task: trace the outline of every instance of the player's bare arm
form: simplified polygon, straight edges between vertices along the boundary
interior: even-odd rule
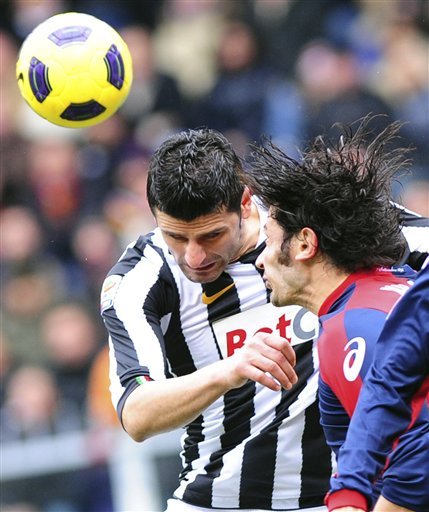
[[[372,512],[413,512],[410,510],[395,504],[381,496],[380,497]],[[333,512],[366,512],[365,510],[357,507],[349,506],[345,506],[347,507],[342,507],[333,509]]]
[[[373,512],[412,512],[412,510],[404,507],[402,507],[393,503],[382,496],[380,496],[373,510]]]
[[[364,509],[351,506],[347,506],[345,507],[341,507],[333,510],[333,512],[366,512]]]
[[[184,426],[196,418],[213,402],[230,390],[244,385],[249,379],[266,386],[274,391],[279,391],[282,387],[289,389],[297,382],[297,376],[293,368],[296,362],[294,350],[284,338],[274,334],[258,333],[230,357],[210,365],[191,374],[172,379],[145,382],[131,393],[124,406],[122,418],[125,429],[134,440],[140,442],[154,435]]]

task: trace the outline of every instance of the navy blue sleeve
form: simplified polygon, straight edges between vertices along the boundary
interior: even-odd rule
[[[350,419],[346,411],[328,384],[319,376],[319,406],[322,425],[327,442],[337,457],[340,448],[345,441]]]

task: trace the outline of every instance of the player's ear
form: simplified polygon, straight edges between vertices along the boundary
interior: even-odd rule
[[[250,216],[251,212],[252,201],[251,198],[251,193],[248,187],[246,186],[243,192],[242,198],[241,201],[241,214],[242,218],[247,218]]]
[[[295,259],[303,261],[304,260],[308,260],[313,258],[316,256],[318,249],[318,239],[317,235],[314,230],[308,227],[303,227],[299,233],[296,237],[297,241],[297,250]]]

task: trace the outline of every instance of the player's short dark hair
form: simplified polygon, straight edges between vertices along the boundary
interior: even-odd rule
[[[339,125],[342,135],[336,143],[326,142],[323,137],[317,137],[302,154],[299,161],[288,156],[269,140],[265,139],[261,145],[254,145],[249,157],[248,180],[250,187],[267,207],[272,207],[273,216],[284,230],[284,245],[304,227],[311,227],[318,236],[319,248],[331,263],[349,272],[380,266],[390,266],[399,260],[404,250],[404,244],[399,225],[400,213],[391,200],[392,179],[398,170],[409,163],[405,156],[409,149],[397,147],[399,123],[390,124],[367,145],[368,127],[371,115],[357,122],[357,129],[353,130],[354,125]]]
[[[147,187],[147,194],[149,205],[153,213],[158,210],[178,219],[186,221],[190,221],[200,216],[224,209],[230,212],[240,212],[241,199],[244,190],[243,169],[242,164],[231,144],[220,132],[205,128],[191,130],[186,130],[174,135],[163,143],[155,152],[150,162]]]

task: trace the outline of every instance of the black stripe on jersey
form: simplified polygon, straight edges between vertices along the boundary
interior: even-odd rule
[[[181,327],[180,311],[178,306],[173,309],[167,330],[164,336],[166,355],[169,361],[172,373],[177,376],[185,375],[193,372],[197,370]],[[180,300],[178,296],[176,300]]]
[[[322,427],[320,424],[320,417],[318,400],[305,409],[305,427],[302,439],[302,449],[303,461],[301,477],[301,497],[299,503],[300,507],[304,508],[323,505],[323,498],[329,490],[330,484],[330,475],[332,474],[331,451],[326,442]]]
[[[429,227],[429,218],[417,215],[410,211],[401,209],[401,223],[403,226],[424,227]]]
[[[420,216],[408,210],[401,209],[401,225],[404,227],[412,227],[421,228],[421,240],[427,240],[426,246],[423,250],[419,247],[420,250],[415,250],[413,251],[409,248],[415,246],[409,239],[408,241],[403,231],[404,240],[406,245],[404,253],[401,259],[397,264],[402,265],[407,264],[416,271],[420,270],[424,262],[429,255],[429,218]],[[419,230],[419,236],[420,234],[420,228]]]
[[[199,457],[199,451],[198,447],[200,442],[204,441],[204,436],[202,432],[203,416],[201,415],[190,424],[186,428],[187,435],[184,441],[183,446],[183,450],[182,454],[184,462],[183,463],[183,469],[180,475],[180,480],[186,479],[187,473],[192,470],[192,462]]]
[[[123,407],[127,398],[130,394],[137,386],[135,378],[139,376],[149,376],[149,372],[147,367],[141,367],[137,370],[130,372],[129,368],[135,366],[135,362],[138,358],[132,341],[122,321],[118,318],[114,309],[110,308],[102,312],[103,320],[111,335],[114,353],[117,364],[117,374],[120,380],[121,384],[126,390],[121,397],[116,408],[119,419],[122,421],[122,413]]]
[[[414,270],[418,271],[422,268],[423,264],[429,255],[429,252],[424,252],[416,251],[410,252],[408,248],[407,248],[401,260],[398,264],[400,266],[406,264],[410,266]]]
[[[255,249],[243,255],[239,260],[241,263],[246,264],[248,263],[255,264],[257,258],[265,248],[266,244],[265,242],[260,243]]]
[[[135,363],[138,358],[133,342],[128,333],[123,322],[117,317],[116,312],[112,307],[103,312],[103,319],[110,334],[113,342],[113,347],[117,364],[117,374],[121,381],[122,386],[126,387],[129,379],[123,379],[123,377],[129,368],[135,366]],[[138,375],[148,375],[148,368],[142,368],[142,372]]]

